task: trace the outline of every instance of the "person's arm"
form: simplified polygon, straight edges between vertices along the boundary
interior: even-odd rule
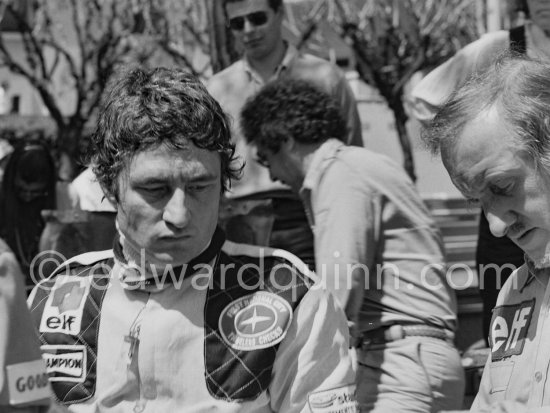
[[[342,161],[336,161],[324,176],[313,201],[315,221],[315,251],[316,273],[324,282],[328,291],[332,292],[345,311],[349,321],[352,334],[356,333],[355,328],[365,292],[368,287],[369,277],[376,278],[376,274],[371,274],[375,268],[375,260],[381,223],[381,207],[378,198],[369,192],[369,188],[364,186],[361,179],[352,172],[350,167]]]
[[[310,413],[321,411],[328,413],[347,412],[352,413],[358,411],[355,393],[355,374],[350,357],[349,342],[346,319],[342,311],[337,305],[333,297],[316,284],[306,294],[294,312],[292,323],[283,341],[278,348],[269,390],[271,407],[274,412],[287,413]]]
[[[14,255],[4,241],[0,240],[0,412],[42,412],[47,411],[50,401],[51,392],[45,365],[40,353],[38,336],[31,319],[25,300],[24,278]]]

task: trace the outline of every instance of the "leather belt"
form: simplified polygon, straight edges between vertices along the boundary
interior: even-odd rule
[[[382,344],[410,337],[419,336],[429,337],[438,339],[453,343],[454,337],[454,333],[451,331],[443,328],[431,326],[424,324],[407,324],[403,325],[399,324],[393,324],[395,325],[381,327],[376,329],[364,332],[360,340],[359,347],[364,348],[374,344]]]

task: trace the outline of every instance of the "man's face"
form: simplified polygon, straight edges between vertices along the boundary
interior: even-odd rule
[[[258,60],[264,59],[272,53],[282,38],[282,22],[283,14],[281,8],[276,12],[269,7],[268,0],[244,0],[240,1],[227,3],[226,8],[227,16],[234,35],[238,43],[241,43],[247,57]],[[242,23],[242,29],[240,29],[240,23]]]
[[[530,19],[539,27],[546,32],[550,32],[550,0],[526,0],[529,8]]]
[[[279,151],[275,152],[262,145],[256,145],[257,154],[256,156],[257,162],[268,169],[270,173],[270,178],[274,181],[279,181],[291,187],[292,190],[297,193],[300,191],[304,178],[301,161],[295,152],[289,146],[287,142],[284,142]]]
[[[162,146],[137,153],[118,178],[119,190],[117,219],[120,230],[133,244],[146,251],[148,258],[154,263],[180,265],[188,262],[202,252],[210,241],[216,227],[221,190],[221,168],[220,157],[218,153],[198,148],[191,143],[187,149],[175,149]]]
[[[515,147],[513,134],[494,108],[481,114],[474,120],[467,123],[455,143],[441,149],[443,162],[455,186],[469,199],[479,200],[487,218],[492,234],[498,237],[507,236],[521,248],[538,266],[547,266],[550,257],[550,181],[535,166],[534,161]]]

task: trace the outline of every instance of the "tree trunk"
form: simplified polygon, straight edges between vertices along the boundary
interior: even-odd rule
[[[411,142],[406,127],[406,123],[408,118],[403,105],[402,95],[394,98],[389,104],[390,109],[392,110],[395,118],[395,122],[399,140],[403,152],[404,168],[407,173],[414,183],[416,180],[415,169]]]
[[[207,0],[209,25],[210,53],[211,62],[213,73],[220,71],[238,59],[238,55],[235,49],[233,39],[225,23],[225,15],[223,7],[223,2],[219,0]]]
[[[78,172],[77,164],[84,161],[81,151],[81,141],[83,136],[84,126],[84,122],[80,120],[71,119],[69,123],[59,126],[56,142],[59,149],[58,158],[61,170],[58,171],[61,179],[68,180],[74,179]]]

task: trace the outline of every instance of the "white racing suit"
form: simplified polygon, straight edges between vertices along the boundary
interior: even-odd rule
[[[304,272],[305,264],[286,252],[224,242],[223,233],[217,230],[200,263],[197,259],[186,266],[185,275],[169,282],[127,283],[118,249],[79,256],[35,289],[29,301],[39,332],[50,378],[57,399],[75,412],[314,412],[356,412],[354,375],[349,355],[347,324],[344,314],[336,305],[332,296],[318,288]]]

